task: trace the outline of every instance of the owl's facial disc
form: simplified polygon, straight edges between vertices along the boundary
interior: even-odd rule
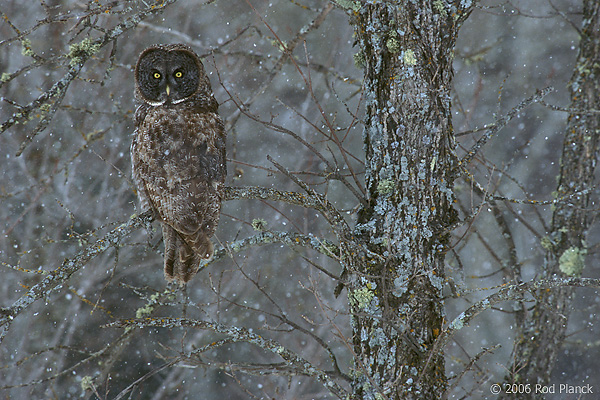
[[[139,91],[144,100],[152,106],[158,106],[166,104],[178,104],[188,99],[198,91],[200,80],[200,68],[194,55],[188,51],[179,49],[168,51],[161,49],[151,49],[141,56],[136,71]]]

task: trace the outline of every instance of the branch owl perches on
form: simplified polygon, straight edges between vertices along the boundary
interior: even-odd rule
[[[218,224],[226,174],[225,147],[226,134],[223,123],[217,112],[218,104],[213,95],[210,83],[202,63],[190,47],[181,44],[151,46],[141,53],[135,68],[135,98],[141,103],[135,112],[135,130],[131,148],[133,178],[137,188],[142,211],[152,210],[156,219],[161,222],[165,249],[164,254],[164,272],[167,280],[186,284],[197,271],[201,260],[211,258],[214,251],[211,239]]]

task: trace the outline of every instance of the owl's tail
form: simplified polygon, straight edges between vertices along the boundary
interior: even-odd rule
[[[204,233],[199,231],[194,235],[184,236],[167,224],[162,223],[163,239],[165,245],[164,266],[164,273],[167,280],[171,281],[175,280],[181,285],[186,284],[195,274],[198,270],[201,259],[209,259],[213,257],[214,249],[211,239]]]

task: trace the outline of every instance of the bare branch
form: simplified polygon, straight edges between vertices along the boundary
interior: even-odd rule
[[[236,342],[245,342],[250,343],[264,350],[272,353],[282,358],[289,366],[294,368],[298,373],[314,377],[320,382],[333,394],[340,398],[344,398],[348,395],[347,391],[343,388],[325,372],[310,363],[274,340],[265,338],[244,328],[233,327],[218,323],[198,320],[193,320],[182,318],[148,318],[144,319],[126,319],[107,324],[105,327],[133,328],[162,327],[171,329],[179,327],[189,327],[198,329],[214,331],[215,332],[225,334]]]
[[[498,119],[494,124],[489,127],[483,136],[479,139],[477,141],[460,161],[458,166],[469,164],[478,152],[488,141],[488,140],[494,136],[503,128],[516,116],[523,110],[532,104],[541,101],[545,96],[554,91],[552,87],[548,87],[537,91],[534,95],[533,95],[523,101],[515,107],[504,116]]]
[[[513,285],[504,285],[495,293],[477,302],[454,318],[436,340],[436,341],[429,354],[434,354],[441,351],[456,332],[469,325],[473,318],[503,301],[520,301],[525,293],[532,293],[541,289],[553,289],[565,287],[596,288],[600,288],[600,279],[569,277],[571,278],[561,278],[529,281]]]
[[[146,213],[132,218],[128,221],[115,228],[91,245],[78,252],[74,257],[65,260],[61,266],[50,272],[46,275],[42,281],[32,287],[8,308],[2,309],[0,320],[0,326],[3,330],[0,334],[0,344],[5,336],[14,318],[23,310],[28,307],[34,302],[42,298],[47,296],[68,280],[70,276],[83,267],[87,262],[113,246],[118,246],[121,241],[126,238],[135,230],[148,224],[152,219],[150,213]]]

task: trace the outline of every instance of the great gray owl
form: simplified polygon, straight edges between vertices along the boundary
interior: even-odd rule
[[[211,240],[218,223],[226,173],[225,148],[226,135],[223,123],[217,112],[218,104],[213,95],[210,83],[202,63],[190,47],[181,44],[151,46],[141,53],[135,68],[135,97],[140,104],[135,113],[135,130],[131,150],[133,176],[138,192],[142,211],[152,210],[155,217],[161,222],[165,249],[164,256],[164,272],[167,280],[186,284],[197,271],[201,259],[211,259],[214,250]]]

